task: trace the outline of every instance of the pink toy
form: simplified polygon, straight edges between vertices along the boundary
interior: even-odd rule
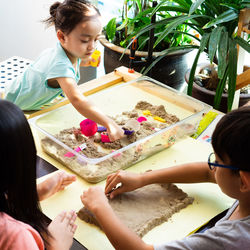
[[[82,144],[75,149],[73,149],[77,152],[80,152],[81,151],[87,147],[86,143],[84,143]],[[66,152],[68,153],[64,154],[64,156],[70,158],[74,156],[76,156],[71,152]]]
[[[147,118],[143,116],[139,116],[141,117],[138,117],[137,121],[141,123],[141,122],[146,121],[147,121]]]
[[[80,124],[81,132],[86,136],[92,136],[96,133],[98,128],[97,124],[93,121],[89,119],[87,119],[83,120]]]
[[[101,133],[101,141],[105,143],[108,142],[110,142],[110,140],[108,136],[109,135],[107,135],[103,133]]]

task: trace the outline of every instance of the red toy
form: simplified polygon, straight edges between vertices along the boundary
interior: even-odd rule
[[[87,119],[83,120],[80,124],[81,132],[86,136],[92,136],[96,133],[98,128],[97,124],[93,121],[89,119]]]

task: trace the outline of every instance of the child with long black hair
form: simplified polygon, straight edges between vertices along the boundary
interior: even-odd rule
[[[0,249],[16,249],[20,250],[35,249],[44,249],[44,245],[49,249],[69,249],[73,241],[73,236],[76,229],[75,220],[77,214],[73,211],[67,212],[63,210],[48,226],[47,219],[40,209],[39,200],[42,200],[65,188],[69,184],[76,180],[75,176],[66,173],[62,171],[57,171],[44,181],[36,185],[36,150],[33,137],[28,123],[22,111],[15,105],[8,101],[0,100],[0,157],[1,161],[0,168],[1,173],[0,176]]]

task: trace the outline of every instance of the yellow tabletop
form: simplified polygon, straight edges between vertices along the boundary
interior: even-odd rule
[[[195,229],[213,217],[220,212],[229,207],[233,203],[232,199],[223,194],[217,185],[209,183],[203,183],[201,184],[178,184],[176,185],[189,195],[195,198],[193,204],[173,215],[171,219],[161,225],[156,227],[146,234],[142,239],[151,244],[164,242],[182,238]],[[188,162],[202,161],[206,161],[209,155],[212,151],[212,146],[208,143],[195,140],[189,137],[177,141],[173,146],[158,153],[128,168],[127,171],[139,173],[151,169],[158,169]],[[46,200],[41,202],[41,206],[43,211],[49,218],[53,219],[57,214],[63,210],[78,210],[83,206],[80,200],[80,196],[84,190],[94,185],[105,186],[105,181],[95,184],[91,184],[84,181],[81,177],[77,177],[77,181],[72,184],[63,191],[58,193]],[[75,237],[79,242],[89,249],[94,250],[98,250],[113,249],[105,235],[101,230],[78,219],[76,222],[78,226]],[[35,139],[38,155],[59,169],[72,173],[70,170],[43,152],[40,146],[40,142],[35,130],[32,131]],[[111,75],[112,81],[116,83],[127,79],[131,81],[131,75],[127,74],[121,78],[118,71],[118,76]],[[41,181],[48,176],[44,176],[37,181]]]
[[[201,184],[176,184],[185,192],[195,198],[193,204],[182,210],[171,218],[168,222],[156,227],[143,237],[145,241],[152,244],[183,238],[190,232],[204,223],[220,212],[227,208],[233,203],[232,199],[223,194],[216,184],[206,183]],[[158,169],[171,166],[182,163],[207,160],[208,155],[212,150],[211,144],[198,141],[191,138],[186,138],[181,140],[171,147],[152,156],[128,168],[127,171],[136,172],[143,172],[149,169]],[[80,199],[82,191],[93,185],[101,185],[104,189],[105,183],[104,181],[97,184],[92,184],[88,183],[78,176],[77,181],[59,193],[46,200],[41,202],[42,210],[48,217],[52,219],[62,210],[74,210],[78,211],[82,206]],[[78,228],[76,232],[75,237],[79,242],[89,249],[94,250],[113,249],[105,235],[101,230],[78,219],[77,221]],[[71,171],[38,149],[39,155],[48,161],[59,169],[63,169],[68,172],[72,173]],[[46,178],[45,176],[40,179]]]

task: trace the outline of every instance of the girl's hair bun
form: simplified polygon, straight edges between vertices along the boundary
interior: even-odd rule
[[[50,10],[50,12],[51,18],[52,16],[55,21],[57,9],[61,4],[60,2],[55,2],[55,3],[51,5]]]

